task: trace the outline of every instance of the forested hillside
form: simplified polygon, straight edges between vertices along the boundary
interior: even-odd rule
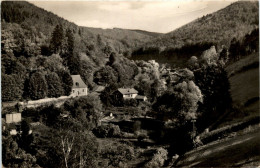
[[[199,55],[209,46],[213,44],[217,47],[218,50],[221,50],[223,45],[228,48],[230,45],[233,38],[237,41],[242,41],[245,35],[250,34],[254,30],[258,28],[259,18],[259,9],[258,2],[249,2],[241,1],[233,3],[229,6],[214,13],[206,15],[171,32],[152,40],[141,47],[135,50],[132,55],[134,59],[149,59],[158,57],[161,59],[167,59],[173,62],[178,61],[178,58],[184,58],[190,55]]]
[[[76,37],[77,47],[81,51],[86,51],[86,46],[95,43],[99,40],[99,35],[104,45],[108,45],[112,48],[117,52],[123,53],[126,49],[137,46],[147,41],[153,39],[151,35],[140,33],[134,31],[121,29],[104,29],[94,28],[80,27],[75,24],[68,21],[54,14],[43,9],[37,7],[27,2],[2,2],[2,9],[1,13],[2,17],[3,25],[7,23],[16,23],[20,25],[22,29],[31,31],[34,35],[41,39],[42,39],[41,44],[47,43],[53,30],[56,25],[61,24],[66,29],[71,29]],[[35,34],[36,29],[40,33],[42,36]],[[1,30],[5,30],[4,26]]]
[[[129,56],[132,48],[136,47],[153,38],[153,36],[129,30],[119,29],[104,29],[80,27],[52,13],[33,5],[28,2],[19,1],[8,1],[1,4],[1,26],[2,66],[2,79],[3,97],[3,101],[19,100],[24,99],[37,99],[47,97],[56,97],[62,95],[68,95],[70,92],[70,75],[75,74],[80,74],[83,79],[88,85],[90,89],[94,87],[93,78],[94,72],[106,64],[111,53],[115,53],[115,56],[120,55]],[[37,86],[40,93],[31,93],[37,90],[34,85],[31,81],[39,80],[42,86]],[[46,88],[51,88],[53,84],[57,87],[56,93],[52,93]]]

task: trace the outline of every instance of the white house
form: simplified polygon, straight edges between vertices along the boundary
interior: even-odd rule
[[[138,91],[133,88],[119,88],[118,91],[122,94],[124,99],[131,99],[132,97],[132,99],[136,97],[138,95]]]
[[[80,75],[71,75],[73,81],[73,85],[71,94],[70,95],[71,97],[82,96],[86,96],[88,93],[88,88],[87,86],[81,78]]]
[[[123,97],[123,99],[136,99],[138,101],[147,101],[147,97],[142,95],[138,95],[138,91],[133,88],[119,88],[118,91]]]

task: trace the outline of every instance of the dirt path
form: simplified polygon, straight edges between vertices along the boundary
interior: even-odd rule
[[[238,167],[245,166],[251,166],[255,167],[259,166],[260,162],[260,129],[258,129],[248,134],[238,136],[228,140],[207,146],[204,148],[192,151],[185,155],[177,164],[178,167],[182,166],[189,167],[229,167],[240,166]]]

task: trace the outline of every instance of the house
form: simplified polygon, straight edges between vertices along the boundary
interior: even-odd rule
[[[147,99],[147,97],[142,95],[138,95],[138,91],[133,88],[120,88],[118,89],[118,93],[120,93],[123,97],[123,99],[136,99],[138,101],[146,101]]]
[[[88,93],[88,88],[87,86],[81,78],[80,75],[71,75],[73,82],[72,91],[70,95],[71,97],[82,96],[86,96]]]
[[[119,88],[118,90],[122,95],[124,100],[125,99],[131,99],[135,98],[138,94],[138,91],[133,88]]]
[[[16,123],[21,122],[21,113],[9,113],[11,114],[6,114],[6,123],[8,124],[12,123]]]

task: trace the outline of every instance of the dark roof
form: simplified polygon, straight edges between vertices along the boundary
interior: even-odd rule
[[[83,81],[80,76],[81,75],[71,75],[73,82],[73,87],[71,88],[87,88],[87,86]],[[76,84],[77,82],[77,86]]]
[[[134,98],[136,99],[140,99],[144,100],[146,97],[147,96],[138,95]]]
[[[118,90],[121,94],[125,95],[130,94],[138,94],[138,91],[133,88],[119,88]]]

